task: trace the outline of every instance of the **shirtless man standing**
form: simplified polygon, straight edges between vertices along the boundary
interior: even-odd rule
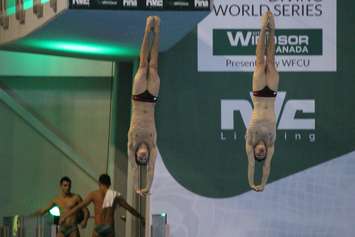
[[[146,195],[149,191],[152,184],[154,173],[155,163],[158,151],[157,150],[157,135],[155,123],[155,105],[157,101],[160,85],[160,79],[158,73],[159,36],[160,28],[160,18],[156,16],[148,16],[146,22],[146,26],[140,53],[140,61],[138,70],[133,80],[131,121],[128,136],[128,158],[133,170],[134,179],[133,179],[135,191],[141,195]],[[138,166],[147,166],[147,180],[144,188],[138,187]],[[151,32],[153,36],[151,49],[149,49],[149,41],[148,37]]]
[[[75,207],[82,202],[82,198],[79,195],[71,193],[71,180],[67,177],[63,177],[60,181],[60,187],[61,191],[60,195],[51,200],[47,207],[37,210],[33,215],[43,215],[49,211],[52,207],[57,206],[60,210],[60,215],[64,215]],[[56,237],[79,237],[80,235],[77,225],[78,225],[78,221],[77,214],[66,219],[60,226]],[[85,228],[89,217],[89,212],[87,208],[79,208],[83,211],[84,217],[80,224],[81,228]]]
[[[277,93],[279,81],[279,76],[275,66],[275,43],[274,39],[275,31],[275,25],[274,18],[270,10],[262,18],[262,25],[256,48],[256,64],[254,73],[252,86],[253,90],[253,96],[252,98],[254,107],[251,120],[246,133],[246,151],[248,158],[248,181],[251,188],[256,191],[263,191],[269,177],[272,157],[274,152],[274,145],[276,138],[275,98]],[[255,161],[264,161],[262,179],[260,185],[255,185],[254,180],[254,175]],[[264,45],[267,37],[267,31],[269,35],[268,38],[267,46]],[[266,53],[266,60],[264,57]]]
[[[60,223],[64,223],[73,216],[76,212],[92,203],[94,204],[95,216],[95,227],[91,237],[114,237],[114,208],[116,207],[115,202],[126,209],[134,215],[142,219],[141,215],[130,206],[123,198],[119,193],[115,192],[110,189],[111,181],[110,177],[106,174],[102,174],[99,178],[99,189],[95,191],[91,192],[86,196],[85,200],[65,214],[60,218]],[[110,195],[114,194],[111,205],[109,206],[104,205],[104,201],[108,198],[105,196],[109,193]]]

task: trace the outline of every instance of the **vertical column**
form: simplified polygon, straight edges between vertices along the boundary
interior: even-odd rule
[[[57,0],[49,0],[50,6],[53,10],[55,12],[57,12]]]
[[[19,24],[24,24],[25,22],[25,18],[24,1],[22,0],[16,0],[16,19],[21,23]]]
[[[127,136],[130,123],[131,107],[131,100],[132,82],[136,65],[132,62],[117,62],[115,66],[115,75],[113,79],[112,89],[111,118],[111,125],[108,167],[108,173],[113,177],[113,185],[114,189],[119,191],[127,200],[129,204],[133,206],[137,210],[144,216],[149,217],[150,213],[150,197],[146,198],[139,198],[135,192],[133,182],[133,172],[130,165],[128,164],[127,151]],[[140,221],[135,217],[121,209],[115,215],[116,219],[115,228],[117,236],[123,236],[130,237],[134,236],[139,237],[150,237],[150,225],[149,220],[146,224],[146,229],[142,226]],[[139,179],[143,184],[145,181],[145,175],[141,175],[146,173],[145,169],[141,170]],[[125,216],[125,224],[120,217]]]
[[[150,203],[151,205],[150,199],[150,195],[149,193],[146,197],[145,204],[145,221],[146,219],[145,225],[146,223],[145,228],[145,237],[151,237],[151,220]]]
[[[41,4],[41,0],[33,0],[33,13],[39,18],[43,16],[43,5]]]
[[[138,210],[135,200],[131,200],[135,197],[130,191],[131,183],[127,154],[127,137],[130,121],[131,103],[132,80],[133,76],[134,66],[133,62],[116,62],[115,67],[115,75],[113,80],[112,89],[111,123],[110,142],[112,145],[109,151],[110,154],[109,159],[108,171],[113,179],[113,185],[114,189],[120,192],[127,199],[128,203]],[[131,221],[135,221],[136,218],[132,218],[130,214],[126,213],[121,207],[115,215],[115,228],[117,236],[138,236],[133,232],[131,231],[132,225]],[[124,223],[120,217],[125,216],[126,223]]]

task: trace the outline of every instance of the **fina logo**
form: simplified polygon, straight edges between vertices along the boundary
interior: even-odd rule
[[[312,131],[308,134],[300,133],[291,134],[291,139],[293,136],[295,140],[301,140],[306,136],[311,143],[315,142],[315,118],[296,118],[296,113],[313,114],[315,113],[315,100],[289,100],[284,103],[286,95],[286,92],[278,92],[275,104],[276,121],[279,120],[277,128],[279,130],[286,130],[282,135],[285,140],[290,140],[290,134],[286,131],[299,130]],[[238,135],[234,125],[234,113],[239,111],[245,127],[247,127],[252,115],[252,104],[247,100],[227,100],[221,99],[221,129],[227,132],[221,132],[221,140],[226,140],[228,139],[237,140]],[[227,130],[233,130],[232,134],[228,134]],[[238,134],[243,138],[245,134]],[[281,112],[282,106],[284,107]]]
[[[194,2],[194,6],[197,7],[202,7],[206,8],[210,5],[209,4],[208,0],[195,0]]]
[[[146,0],[146,6],[162,7],[163,7],[163,0]]]
[[[136,7],[137,5],[137,0],[123,0],[123,6],[132,6]]]
[[[90,0],[73,0],[73,5],[84,5],[89,6],[90,4]]]

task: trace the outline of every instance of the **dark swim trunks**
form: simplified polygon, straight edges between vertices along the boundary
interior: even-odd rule
[[[257,91],[253,91],[253,95],[257,97],[276,97],[277,93],[277,92],[272,90],[267,86],[266,86],[261,90]]]
[[[138,101],[152,103],[156,103],[158,99],[158,97],[153,95],[147,90],[142,93],[137,95],[133,95],[132,98],[133,100]]]
[[[65,237],[69,236],[69,235],[75,231],[79,230],[78,229],[77,225],[76,224],[74,225],[61,225],[59,229],[59,230],[64,236]]]
[[[100,225],[96,225],[95,230],[95,231],[100,237],[104,237],[108,236],[108,235],[113,233],[113,229],[112,225],[106,224],[98,224]]]

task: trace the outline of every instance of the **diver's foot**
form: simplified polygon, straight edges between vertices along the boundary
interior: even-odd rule
[[[145,28],[146,32],[151,32],[151,28],[153,27],[153,17],[152,16],[148,16],[146,20],[146,30]]]
[[[160,31],[160,18],[161,17],[157,16],[152,17],[154,18],[154,31],[155,33],[159,33]]]
[[[268,20],[267,27],[270,32],[274,32],[275,30],[275,21],[274,16],[271,11],[269,11],[267,12],[268,18]]]

